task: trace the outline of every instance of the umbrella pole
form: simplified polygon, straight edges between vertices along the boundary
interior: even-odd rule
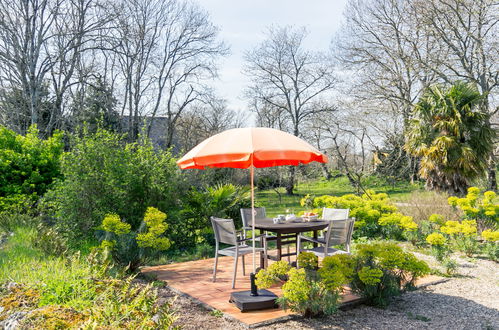
[[[253,262],[253,273],[257,272],[256,271],[256,263],[255,232],[255,220],[254,199],[254,174],[253,157],[251,157],[250,175],[251,189],[251,204],[252,210],[251,215],[252,213],[252,236]]]

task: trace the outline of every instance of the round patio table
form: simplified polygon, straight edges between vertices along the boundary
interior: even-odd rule
[[[319,232],[317,231],[325,229],[329,225],[329,221],[298,222],[290,221],[283,223],[274,224],[272,219],[268,218],[262,219],[255,219],[255,228],[261,231],[266,231],[276,233],[275,237],[267,238],[267,241],[276,240],[277,256],[268,256],[269,259],[280,261],[282,257],[293,255],[296,255],[296,252],[292,253],[282,254],[282,246],[295,243],[297,242],[297,235],[300,233],[313,231],[313,236],[316,240]]]

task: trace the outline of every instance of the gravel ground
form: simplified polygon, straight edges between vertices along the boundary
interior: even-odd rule
[[[351,310],[339,312],[333,316],[316,319],[295,319],[261,327],[268,329],[495,329],[499,329],[499,264],[491,261],[474,259],[470,261],[462,258],[456,258],[459,264],[458,275],[446,282],[430,286],[411,292],[406,293],[394,299],[390,306],[385,309],[379,309],[367,306],[359,306]],[[186,329],[245,329],[243,325],[237,321],[214,315],[188,298],[178,296],[175,305],[179,311],[177,324]],[[167,288],[163,288],[161,293],[165,298],[175,295]],[[417,256],[432,262],[431,257],[419,255]]]

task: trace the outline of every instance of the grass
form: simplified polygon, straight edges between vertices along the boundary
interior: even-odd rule
[[[33,246],[37,236],[36,229],[27,227],[18,227],[13,230],[13,234],[0,250],[0,285],[11,282],[16,282],[14,288],[7,290],[0,290],[0,319],[18,311],[30,312],[22,325],[23,328],[138,328],[145,329],[170,328],[175,319],[169,302],[157,304],[157,294],[154,288],[160,286],[154,282],[146,286],[134,284],[133,277],[112,277],[105,266],[97,262],[92,262],[78,253],[71,256],[49,256]]]
[[[266,207],[267,216],[275,216],[278,214],[284,214],[287,208],[294,213],[304,210],[300,203],[301,198],[308,194],[317,196],[326,195],[340,196],[347,194],[356,193],[356,191],[349,183],[347,177],[343,176],[329,180],[315,180],[300,182],[295,186],[295,194],[292,196],[286,195],[285,188],[278,188],[278,193],[275,189],[265,190],[257,190],[256,195],[256,201],[257,205]],[[364,182],[365,188],[389,194],[394,201],[402,201],[407,200],[412,192],[420,189],[420,186],[411,184],[407,182],[398,183],[394,185],[388,185],[385,181],[375,177],[367,177]]]

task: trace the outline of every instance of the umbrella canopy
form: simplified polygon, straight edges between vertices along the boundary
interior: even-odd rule
[[[199,144],[177,161],[178,166],[183,169],[201,169],[213,167],[248,168],[252,166],[259,168],[286,165],[294,165],[305,164],[315,161],[324,163],[327,162],[327,157],[308,143],[301,139],[288,133],[279,130],[268,128],[256,127],[258,128],[243,128],[231,129],[210,137]]]
[[[327,163],[327,157],[304,140],[285,132],[270,128],[256,127],[258,128],[243,128],[231,129],[215,135],[203,141],[176,162],[181,169],[204,169],[213,167],[222,168],[250,168],[251,188],[252,220],[253,233],[255,229],[254,206],[254,168],[273,167],[273,166],[305,164],[315,161],[323,163]],[[253,238],[253,271],[255,271],[255,242]]]

